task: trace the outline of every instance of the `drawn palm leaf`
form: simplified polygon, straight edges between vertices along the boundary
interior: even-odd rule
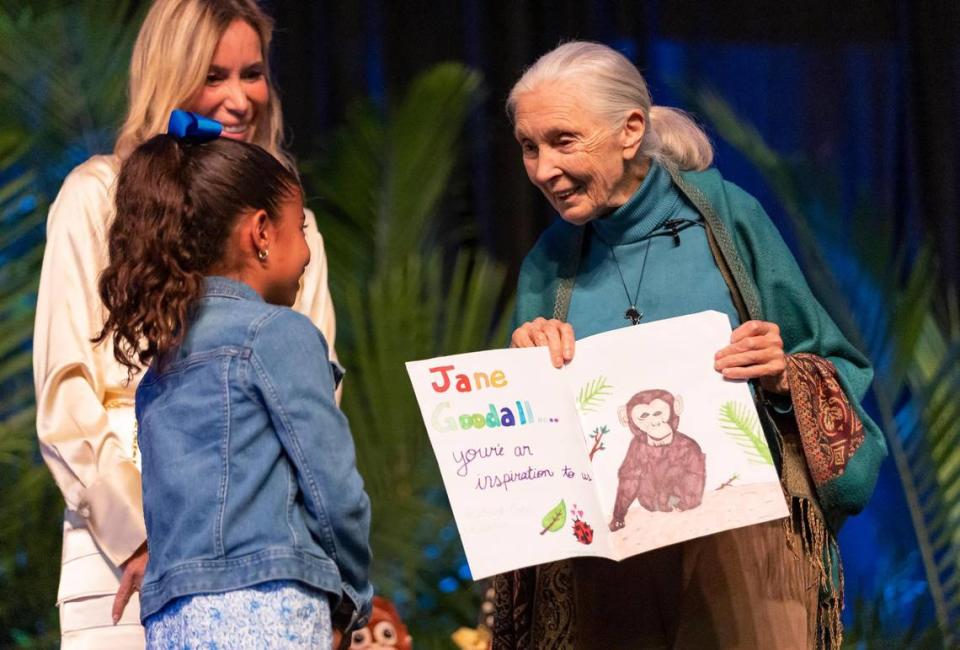
[[[613,386],[607,383],[606,377],[601,376],[586,383],[579,392],[577,398],[577,408],[582,413],[595,412],[613,392]]]
[[[746,405],[733,401],[728,401],[721,406],[720,413],[720,426],[743,450],[750,462],[765,465],[773,465],[773,460],[768,446],[765,440],[757,418]]]

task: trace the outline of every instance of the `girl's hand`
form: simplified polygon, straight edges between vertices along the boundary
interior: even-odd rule
[[[112,615],[114,626],[119,620],[134,591],[139,591],[141,586],[148,559],[147,543],[143,543],[122,566],[122,574],[112,610]]]
[[[565,362],[569,362],[574,356],[575,343],[574,332],[572,326],[557,319],[546,319],[539,317],[534,320],[523,324],[514,331],[511,340],[511,347],[525,347],[548,346],[553,365],[557,368],[561,368]]]
[[[758,379],[765,390],[779,394],[786,394],[790,393],[786,375],[786,358],[778,325],[772,322],[758,321],[747,321],[732,332],[730,344],[715,354],[715,369],[728,379]]]

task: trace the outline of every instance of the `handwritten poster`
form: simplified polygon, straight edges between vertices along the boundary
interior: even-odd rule
[[[574,360],[561,369],[552,368],[546,348],[504,349],[448,356],[406,364],[450,501],[474,579],[518,568],[578,556],[598,556],[618,560],[652,549],[720,531],[785,517],[789,513],[747,383],[724,380],[713,368],[714,353],[728,343],[731,331],[727,315],[712,311],[615,330],[578,340]]]

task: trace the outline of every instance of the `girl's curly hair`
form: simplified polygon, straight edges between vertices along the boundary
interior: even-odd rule
[[[128,369],[130,377],[154,361],[161,363],[184,338],[192,308],[204,292],[204,277],[215,270],[228,271],[239,262],[225,249],[240,215],[255,210],[265,209],[270,219],[279,219],[281,204],[301,191],[298,178],[266,151],[255,145],[222,138],[206,142],[190,142],[163,133],[144,142],[124,161],[117,181],[115,218],[109,229],[109,264],[99,279],[99,294],[109,314],[101,332],[93,340],[96,344],[112,336],[114,358]]]

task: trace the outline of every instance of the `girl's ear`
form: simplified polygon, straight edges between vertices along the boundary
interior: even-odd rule
[[[269,250],[274,236],[272,223],[265,210],[261,209],[250,213],[243,217],[243,232],[240,237],[245,249],[249,245],[249,251],[244,250],[244,254],[250,253],[262,262],[266,260],[269,254]]]
[[[275,236],[273,225],[265,210],[257,210],[244,213],[238,220],[235,228],[231,245],[237,245],[238,249],[225,252],[225,263],[239,267],[245,267],[253,259],[261,264],[265,263],[269,255],[270,246]]]

